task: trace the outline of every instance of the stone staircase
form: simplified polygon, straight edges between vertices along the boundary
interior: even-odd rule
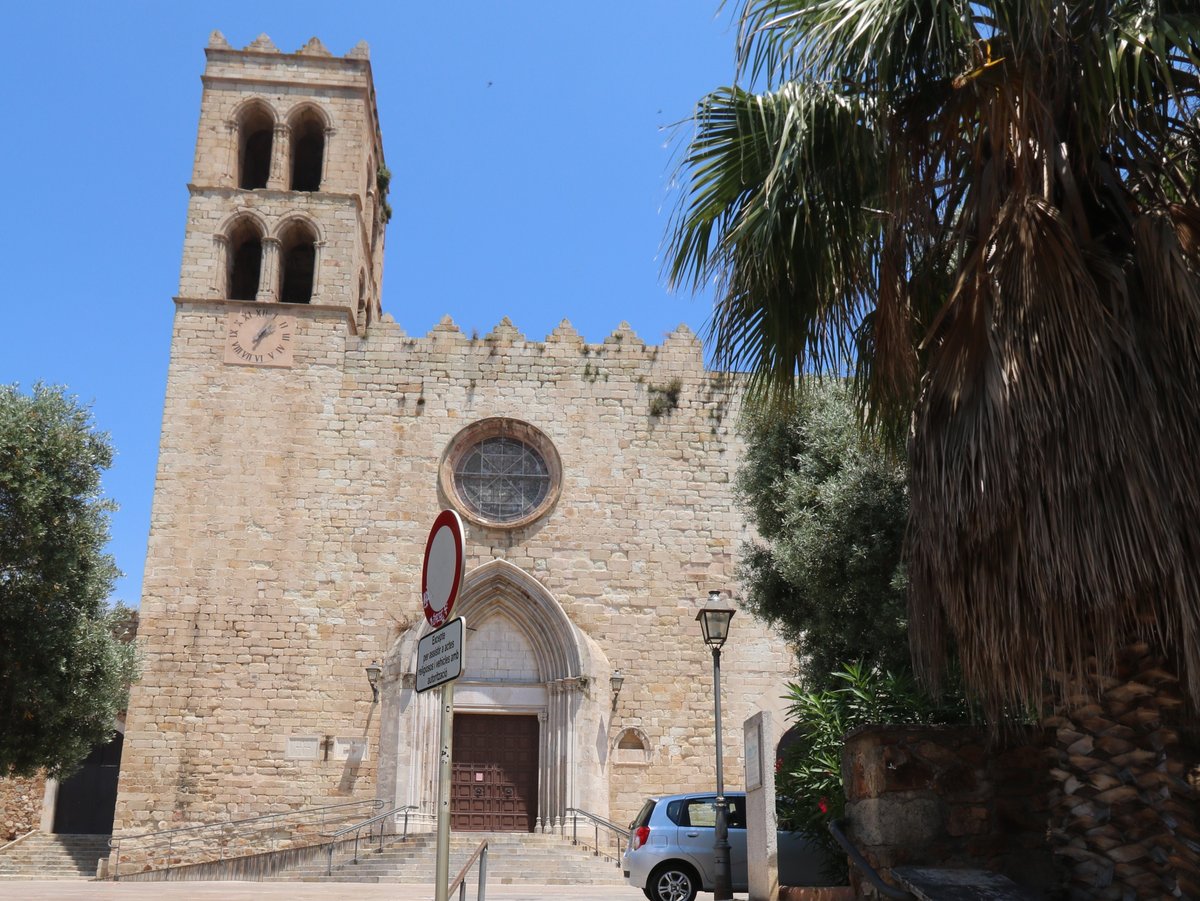
[[[98,859],[109,855],[109,835],[33,833],[10,844],[0,852],[0,880],[39,879],[89,879],[95,876]]]
[[[498,833],[456,833],[451,836],[449,876],[453,878],[483,839],[489,841],[487,885],[522,884],[624,885],[621,870],[613,863],[554,834]],[[433,884],[436,870],[436,840],[433,834],[422,834],[403,841],[386,841],[382,852],[372,848],[360,852],[357,865],[348,859],[335,861],[332,874],[327,876],[324,862],[289,869],[270,877],[269,881],[338,882],[383,882]],[[472,893],[477,879],[477,863],[466,879]]]

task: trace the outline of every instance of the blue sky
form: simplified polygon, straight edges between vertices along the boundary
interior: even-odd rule
[[[171,332],[207,37],[216,28],[240,48],[265,31],[282,51],[293,52],[316,34],[334,54],[345,54],[360,38],[370,45],[395,213],[388,232],[382,305],[409,334],[424,334],[447,312],[467,332],[486,332],[505,314],[531,339],[541,339],[565,316],[589,341],[599,341],[625,319],[646,342],[657,342],[682,321],[699,331],[709,315],[707,299],[668,295],[660,275],[660,246],[672,206],[673,124],[686,118],[703,92],[732,81],[734,28],[716,0],[628,0],[606,3],[542,0],[441,3],[165,2],[155,3],[56,3],[10,9],[0,70],[7,134],[0,151],[6,182],[0,217],[7,290],[0,297],[0,382],[64,384],[93,407],[97,426],[111,433],[118,457],[104,484],[121,508],[113,517],[111,550],[124,573],[115,597],[137,603],[146,546]]]

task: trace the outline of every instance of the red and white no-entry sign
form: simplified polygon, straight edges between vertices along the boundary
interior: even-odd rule
[[[442,510],[435,520],[427,541],[422,574],[421,591],[424,614],[430,626],[436,629],[444,624],[450,617],[463,576],[465,540],[463,524],[458,514],[450,510]]]

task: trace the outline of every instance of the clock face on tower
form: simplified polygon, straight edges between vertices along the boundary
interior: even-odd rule
[[[224,362],[228,364],[282,367],[291,367],[293,360],[294,316],[285,315],[265,306],[228,314],[226,320],[224,350]]]

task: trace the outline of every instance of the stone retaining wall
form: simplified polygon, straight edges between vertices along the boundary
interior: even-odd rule
[[[842,762],[850,837],[870,863],[886,877],[891,866],[914,865],[981,868],[1003,873],[1035,890],[1053,885],[1057,879],[1046,838],[1049,815],[1050,780],[1045,734],[1035,730],[1006,747],[990,746],[985,732],[976,728],[940,726],[887,726],[862,728],[847,735]]]
[[[45,787],[45,778],[41,774],[33,777],[0,779],[0,845],[38,828],[40,823]]]

